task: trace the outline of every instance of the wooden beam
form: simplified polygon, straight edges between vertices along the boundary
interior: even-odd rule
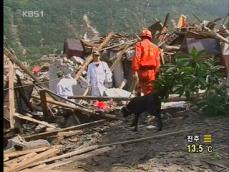
[[[83,133],[83,131],[81,130],[75,130],[77,131],[72,131],[60,132],[56,135],[59,135],[57,137],[61,139],[62,139],[73,136],[78,135],[82,135]]]
[[[10,168],[6,166],[4,166],[3,172],[10,172]]]
[[[161,32],[163,28],[166,27],[167,27],[169,17],[170,13],[167,13],[162,27]]]
[[[103,154],[104,153],[112,150],[112,148],[110,147],[105,147],[103,148],[102,148],[90,151],[91,152],[86,152],[82,154],[74,156],[71,158],[69,158],[66,160],[54,163],[51,164],[44,167],[46,169],[51,169],[62,166],[63,165],[64,165],[68,164],[72,162],[76,162],[84,159],[88,159],[88,158]]]
[[[82,43],[86,45],[87,46],[95,48],[98,48],[99,44],[94,44],[96,43],[89,42],[85,40],[81,39]]]
[[[79,125],[74,126],[66,128],[60,129],[55,130],[41,133],[27,136],[23,138],[27,141],[34,140],[43,138],[47,138],[47,137],[55,135],[59,133],[60,132],[62,132],[67,131],[80,129],[90,127],[96,125],[101,124],[105,122],[105,120],[97,120],[99,121],[95,121],[87,123],[86,123]]]
[[[70,96],[67,98],[72,99],[76,99],[91,100],[106,100],[104,101],[108,100],[112,100],[111,99],[115,101],[128,101],[132,99],[131,97],[103,97],[87,96]],[[168,100],[164,101],[166,102],[177,101],[187,101],[187,98],[186,97],[182,97],[176,96],[178,97],[169,97]],[[192,99],[196,99],[197,97],[195,96],[193,97],[192,98]],[[202,96],[202,94],[199,94],[199,96]]]
[[[37,155],[37,153],[36,152],[33,152],[29,153],[25,155],[21,156],[17,158],[15,158],[11,160],[4,162],[4,165],[9,166],[13,165],[11,164],[16,164],[28,158],[30,158]]]
[[[70,96],[67,98],[72,99],[76,99],[91,100],[100,100],[98,101],[105,100],[111,100],[111,99],[115,101],[123,101],[127,100],[125,101],[132,99],[129,97],[102,97],[98,96],[100,97],[92,96]]]
[[[85,108],[74,106],[63,102],[52,100],[46,100],[46,103],[54,104],[59,106],[72,109],[77,110],[88,113],[95,113],[93,111]],[[39,99],[40,101],[40,98],[35,96],[32,96],[32,98]]]
[[[131,45],[137,42],[139,39],[135,39],[127,42],[117,44],[107,47],[106,47],[101,50],[105,50],[117,47],[124,45],[128,44],[126,45],[130,44]]]
[[[88,65],[89,65],[93,58],[93,55],[89,55],[86,59],[80,70],[78,71],[75,77],[76,80],[78,80],[81,75]],[[108,45],[108,43],[114,34],[113,32],[110,32],[108,35],[99,46],[97,50],[100,51],[107,43]]]
[[[18,66],[27,74],[35,81],[39,84],[41,84],[43,86],[45,85],[41,83],[39,79],[30,71],[17,59],[15,55],[11,53],[8,49],[4,47],[4,54],[6,54],[6,58],[7,57]]]
[[[161,49],[161,52],[159,56],[160,60],[162,63],[163,66],[165,64],[164,53],[163,49]]]
[[[51,157],[55,155],[60,152],[60,147],[54,147],[50,149],[35,156],[34,157],[27,160],[26,158],[26,160],[21,162],[15,166],[10,166],[10,171],[12,172],[16,172],[20,170],[24,169],[31,165],[31,164],[44,159]]]
[[[152,139],[158,138],[165,137],[173,135],[181,134],[181,133],[193,131],[193,129],[188,129],[190,130],[185,130],[177,131],[169,133],[165,133],[152,136],[140,138],[138,139],[132,139],[125,141],[117,142],[108,144],[100,145],[94,145],[84,148],[73,151],[62,155],[47,159],[39,162],[34,165],[39,165],[39,164],[51,162],[55,160],[59,160],[65,158],[71,157],[74,156],[78,155],[81,157],[75,157],[71,158],[75,160],[78,159],[85,157],[83,154],[103,148],[116,145],[129,144],[140,142]]]
[[[79,104],[70,100],[64,98],[60,96],[49,90],[46,90],[46,91],[50,96],[50,94],[56,98],[57,96],[60,100],[61,99],[72,104],[74,104],[79,107],[85,108],[85,106]]]
[[[88,92],[89,92],[89,88],[87,88],[83,94],[84,97],[87,96]],[[82,98],[79,102],[79,104],[82,104],[83,102]]]
[[[9,60],[9,65],[8,63],[9,67],[9,106],[10,122],[10,127],[13,128],[14,128],[15,121],[14,121],[15,105],[14,90],[14,78],[15,74],[13,62],[12,64],[11,60]]]
[[[123,88],[126,84],[127,83],[127,79],[124,79],[120,85],[119,88],[122,89],[123,89]]]
[[[41,148],[31,149],[29,150],[19,151],[7,152],[9,153],[4,153],[4,160],[8,158],[12,158],[20,156],[31,153],[32,152],[37,152],[35,153],[42,152],[48,149],[48,147],[43,147]]]
[[[39,94],[40,92],[40,96],[41,104],[44,116],[47,117],[49,114],[50,116],[47,106],[46,91],[44,90],[40,90]]]
[[[57,128],[55,126],[43,121],[40,121],[32,118],[28,116],[22,115],[18,113],[15,113],[14,116],[20,119],[26,120],[32,122],[44,125],[44,126],[52,128]]]
[[[95,150],[99,148],[99,145],[93,145],[85,148],[79,149],[78,148],[74,151],[69,152],[58,156],[47,159],[44,160],[31,165],[30,167],[38,165],[44,163],[53,162],[51,161],[59,160],[64,158],[68,158],[73,156],[85,153]]]
[[[218,39],[219,39],[224,42],[228,44],[229,44],[229,40],[225,38],[219,34],[215,32],[209,28],[208,27],[204,27],[204,29],[205,29],[213,36]]]
[[[83,112],[90,116],[91,115],[97,116],[103,118],[110,120],[119,120],[121,119],[115,116],[115,115],[100,113],[95,112],[92,110],[88,110],[90,109],[75,106],[71,105],[65,103],[52,100],[48,100],[45,102],[49,103],[64,107],[72,109]],[[34,96],[31,97],[38,99],[40,99]]]

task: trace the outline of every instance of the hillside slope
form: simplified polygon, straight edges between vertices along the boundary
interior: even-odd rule
[[[83,37],[86,30],[86,24],[82,17],[86,14],[91,22],[91,25],[103,35],[110,31],[121,32],[137,33],[143,26],[147,26],[153,23],[155,18],[163,20],[167,12],[170,12],[172,18],[177,19],[181,13],[187,15],[190,22],[192,19],[192,13],[194,13],[202,19],[213,19],[217,17],[224,17],[228,11],[228,0],[169,0],[160,0],[162,1],[154,0],[111,0],[88,0],[84,1],[76,0],[22,0],[4,0],[4,35],[8,46],[14,49],[19,57],[23,60],[27,60],[29,59],[33,61],[45,53],[61,52],[64,39],[71,37]],[[33,17],[28,16],[28,11],[37,11],[39,18],[33,13]],[[27,56],[22,57],[21,52],[27,50]],[[192,22],[196,22],[195,18]]]

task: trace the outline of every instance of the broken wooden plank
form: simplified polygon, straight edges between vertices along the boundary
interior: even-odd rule
[[[32,122],[44,125],[45,126],[52,128],[57,128],[55,126],[43,121],[40,121],[32,118],[28,116],[22,115],[18,113],[15,113],[14,116],[18,118],[26,120]]]
[[[42,84],[38,78],[30,71],[17,59],[15,55],[11,53],[8,49],[4,47],[4,54],[6,54],[6,58],[7,57],[18,66],[27,74],[35,81],[39,84],[43,86],[45,85],[43,84]]]
[[[48,165],[44,163],[45,164],[41,164],[33,168],[27,168],[30,169],[35,169],[35,170],[39,169],[43,169]],[[25,170],[26,170],[26,169],[25,168]]]
[[[10,168],[6,166],[4,166],[3,169],[4,172],[10,172]]]
[[[86,96],[88,94],[89,90],[89,88],[87,88],[83,94],[83,96]],[[83,102],[82,98],[79,102],[79,104],[82,104]]]
[[[76,151],[69,152],[58,156],[43,160],[34,164],[31,164],[29,167],[35,166],[40,164],[45,163],[51,162],[57,160],[64,159],[62,158],[67,158],[77,155],[89,152],[95,150],[99,148],[99,145],[92,145],[94,146],[90,146],[85,148],[79,149],[74,150]]]
[[[72,99],[76,99],[91,100],[96,100],[100,101],[107,100],[111,100],[111,99],[115,101],[123,101],[132,99],[129,97],[104,97],[98,96],[100,97],[94,96],[70,96],[67,98]]]
[[[161,48],[160,56],[159,57],[162,64],[163,66],[165,63],[164,54],[164,50],[162,49]]]
[[[43,138],[44,138],[55,135],[59,132],[74,130],[90,127],[96,125],[101,124],[105,122],[105,120],[97,120],[99,121],[88,122],[90,123],[85,123],[83,124],[70,127],[56,130],[47,132],[45,132],[37,134],[31,135],[25,137],[23,138],[27,141]]]
[[[12,152],[4,153],[4,160],[7,158],[12,158],[24,155],[32,152],[36,152],[36,153],[44,151],[48,149],[50,147],[43,147],[41,148],[32,149],[28,150],[20,151],[16,151]]]
[[[6,161],[7,161],[11,158],[7,157],[3,160]]]
[[[28,158],[30,158],[37,155],[37,153],[35,152],[31,152],[31,153],[21,156],[17,158],[15,158],[11,160],[4,162],[4,165],[9,166],[11,166],[13,163],[14,165]]]
[[[14,121],[15,105],[14,90],[14,78],[15,74],[14,67],[13,63],[11,61],[10,59],[8,64],[9,66],[9,106],[10,122],[10,127],[13,128],[14,128],[15,120]]]
[[[122,89],[123,89],[123,88],[126,84],[127,83],[127,79],[124,79],[120,85],[119,88]]]
[[[115,116],[115,115],[100,113],[95,112],[95,111],[84,108],[71,105],[65,103],[52,100],[48,100],[47,102],[53,104],[67,108],[68,108],[80,111],[85,113],[85,114],[90,116],[91,115],[97,116],[103,118],[110,120],[117,120],[121,119]],[[38,99],[40,99],[34,96],[31,96],[34,98]]]
[[[163,24],[161,31],[162,31],[164,27],[167,27],[169,17],[170,13],[167,13],[164,21]]]
[[[146,137],[141,138],[137,139],[132,139],[125,141],[117,142],[108,144],[100,145],[94,145],[71,152],[58,156],[48,159],[39,162],[34,165],[38,165],[42,163],[52,162],[52,161],[61,159],[66,158],[73,156],[82,154],[93,151],[97,149],[98,149],[111,146],[125,144],[130,144],[144,141],[156,138],[159,138],[174,135],[181,134],[181,133],[193,131],[193,129],[186,129],[188,130],[175,131],[175,132],[159,134],[157,135]]]
[[[75,77],[76,80],[78,80],[80,76],[81,76],[83,72],[92,60],[93,59],[93,55],[89,55],[86,59],[80,70],[78,71]],[[100,51],[110,40],[114,34],[113,32],[110,32],[108,35],[99,46],[98,45],[97,51]]]
[[[225,31],[228,36],[229,34],[229,30],[223,25],[222,27],[224,31]]]
[[[215,32],[209,28],[204,26],[204,30],[205,29],[213,36],[218,39],[219,39],[224,42],[228,44],[229,44],[229,40],[225,38],[219,34]]]
[[[54,147],[50,149],[35,156],[34,157],[19,163],[19,164],[11,166],[10,167],[10,171],[12,172],[16,172],[20,170],[24,169],[30,166],[31,164],[44,159],[54,156],[58,153],[60,152],[60,148],[62,147],[58,146],[55,146],[57,147]]]
[[[181,46],[165,45],[163,47],[164,52],[165,51],[176,51],[180,50],[180,48]]]
[[[81,40],[83,43],[84,44],[87,46],[95,48],[98,48],[99,44],[96,44],[82,39]]]
[[[9,129],[4,129],[3,131],[4,135],[7,135],[9,133],[14,133],[15,132],[15,128],[7,128]]]
[[[131,83],[130,88],[127,90],[132,93],[130,94],[132,95],[136,88],[139,82],[139,79],[133,79]]]
[[[62,166],[63,165],[65,165],[73,162],[75,163],[77,161],[84,160],[82,159],[87,159],[94,156],[103,154],[104,153],[112,150],[112,148],[110,147],[103,147],[105,148],[96,149],[98,150],[93,150],[89,152],[87,152],[83,154],[74,156],[63,161],[54,163],[51,164],[46,166],[45,169],[51,169]]]
[[[40,92],[40,96],[41,104],[44,116],[46,116],[46,118],[49,114],[49,112],[47,106],[46,95],[46,91],[44,90],[40,90],[39,94]]]
[[[63,107],[72,109],[77,110],[88,113],[93,113],[93,111],[85,108],[79,107],[73,105],[58,101],[52,100],[47,100],[46,102],[48,103],[57,105]],[[32,98],[39,99],[41,98],[34,96],[32,96],[32,97]]]
[[[131,45],[137,42],[139,39],[133,39],[135,40],[131,40],[127,42],[117,44],[107,47],[100,49],[102,50],[106,50],[117,47],[127,44],[131,44]]]
[[[64,98],[60,96],[49,90],[46,90],[46,91],[50,96],[50,94],[55,97],[59,97],[58,98],[70,103],[75,105],[79,107],[85,108],[86,107],[82,105],[72,101]]]
[[[82,135],[83,133],[83,131],[81,130],[78,130],[74,131],[70,131],[64,132],[60,132],[56,135],[58,135],[58,138],[62,139],[73,136],[78,135]]]

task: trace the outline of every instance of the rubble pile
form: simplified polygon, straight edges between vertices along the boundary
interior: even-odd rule
[[[102,124],[107,120],[123,120],[117,110],[133,96],[133,80],[131,72],[131,59],[135,52],[134,45],[140,38],[136,35],[123,34],[110,32],[107,36],[92,41],[84,40],[66,40],[64,48],[64,53],[60,55],[55,54],[45,55],[41,58],[41,67],[31,72],[26,65],[22,63],[18,60],[13,52],[4,47],[4,133],[5,135],[4,140],[6,151],[4,154],[4,166],[8,171],[12,172],[48,163],[53,162],[64,157],[79,155],[90,150],[95,150],[97,147],[76,148],[73,152],[71,145],[70,148],[64,148],[62,139],[75,135],[80,136],[75,140],[70,138],[70,142],[75,142],[80,140],[83,131],[77,131],[80,129]],[[199,51],[204,50],[211,55],[215,56],[221,63],[225,65],[227,72],[229,68],[223,61],[225,55],[224,51],[229,51],[223,47],[229,43],[228,37],[229,33],[228,27],[218,23],[220,19],[212,21],[199,21],[199,24],[187,24],[182,26],[176,25],[173,29],[167,26],[169,14],[163,23],[159,21],[148,27],[153,34],[153,42],[159,46],[163,55],[161,58],[161,64],[172,63],[177,52],[181,52],[190,53],[194,47]],[[106,90],[106,97],[93,97],[87,96],[88,92],[86,76],[87,67],[92,60],[92,50],[100,51],[102,55],[102,59],[108,63],[113,75],[113,80],[112,87]],[[77,80],[77,86],[74,90],[74,97],[67,99],[57,96],[56,87],[63,73],[71,73],[71,76]],[[51,146],[51,143],[54,136],[59,138],[59,145]],[[187,108],[184,102],[179,106],[173,105],[174,109],[182,106],[182,108]],[[34,143],[30,140],[36,140],[40,143]],[[172,107],[164,105],[164,109]]]

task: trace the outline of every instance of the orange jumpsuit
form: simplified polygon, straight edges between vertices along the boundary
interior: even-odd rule
[[[154,86],[152,81],[155,80],[156,75],[159,70],[160,64],[160,52],[159,48],[148,39],[143,39],[142,41],[137,43],[135,48],[136,48],[135,56],[133,57],[132,62],[132,71],[138,73],[139,80],[139,84],[137,88],[137,92],[139,93],[143,92],[144,94],[145,95],[151,93],[153,90],[154,92]]]

